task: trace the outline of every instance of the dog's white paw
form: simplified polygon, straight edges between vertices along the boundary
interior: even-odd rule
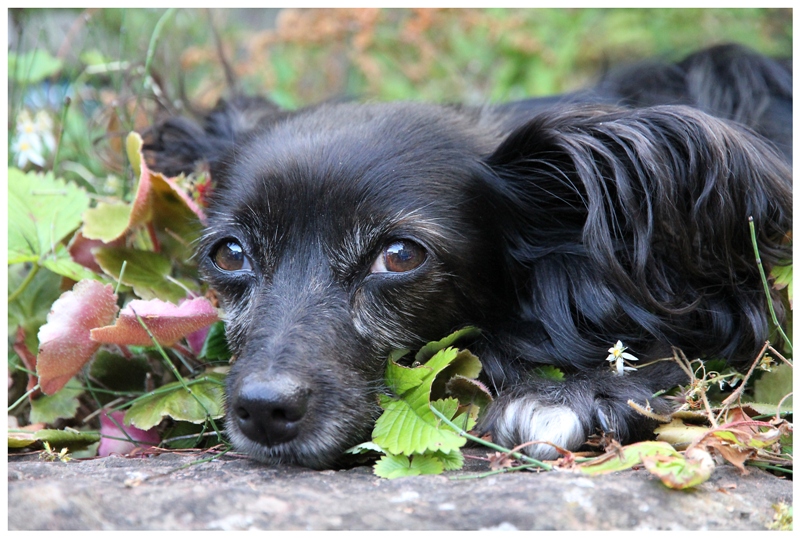
[[[540,401],[530,398],[520,398],[508,403],[501,416],[496,419],[493,430],[494,442],[507,447],[511,447],[532,441],[545,441],[569,450],[576,450],[586,441],[586,433],[577,415],[570,407],[546,405]],[[549,444],[540,443],[527,446],[522,450],[530,456],[539,459],[555,459],[559,457],[557,450]]]

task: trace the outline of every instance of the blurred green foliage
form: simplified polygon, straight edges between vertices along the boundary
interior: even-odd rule
[[[74,103],[66,115],[58,172],[103,194],[125,194],[125,183],[107,181],[109,175],[122,173],[121,137],[132,129],[145,127],[159,114],[187,107],[208,107],[232,91],[225,65],[240,91],[268,95],[280,105],[293,108],[328,99],[352,97],[383,100],[408,99],[481,104],[572,90],[593,81],[609,66],[655,56],[673,59],[713,43],[736,41],[771,55],[791,55],[792,17],[789,9],[591,9],[396,9],[222,10],[92,9],[84,10],[10,9],[10,74],[9,109],[12,120],[23,107],[49,107],[57,119],[64,111],[63,97],[69,95]]]

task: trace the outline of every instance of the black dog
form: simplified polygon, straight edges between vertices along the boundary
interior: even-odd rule
[[[765,269],[792,259],[786,236],[792,226],[790,165],[792,92],[790,64],[769,60],[734,45],[705,50],[677,64],[640,66],[610,75],[590,91],[487,108],[416,104],[324,104],[288,113],[260,99],[235,98],[211,111],[202,127],[183,119],[170,119],[147,133],[146,155],[152,166],[169,174],[193,171],[198,161],[208,161],[217,188],[200,252],[202,271],[221,297],[226,314],[229,343],[237,359],[229,375],[227,431],[236,448],[260,460],[293,462],[317,468],[335,465],[345,449],[367,439],[376,418],[387,354],[395,348],[415,348],[465,325],[479,326],[483,335],[469,347],[484,364],[484,379],[497,396],[479,427],[507,446],[539,439],[576,450],[595,431],[611,432],[623,442],[645,437],[654,425],[627,405],[628,399],[664,412],[666,404],[652,394],[686,381],[674,363],[660,362],[632,372],[618,371],[606,359],[617,340],[639,359],[636,367],[672,354],[673,345],[692,357],[723,356],[739,367],[751,362],[769,334],[766,301],[749,235],[748,218],[753,216]],[[567,374],[563,382],[536,378],[535,368],[544,364],[555,365]],[[527,451],[543,458],[557,455],[548,445],[538,444]]]

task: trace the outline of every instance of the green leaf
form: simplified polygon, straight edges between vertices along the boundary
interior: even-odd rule
[[[228,346],[225,331],[225,327],[223,322],[218,322],[210,326],[209,331],[198,358],[210,360],[228,360],[231,356],[231,352]]]
[[[755,417],[761,415],[768,415],[775,416],[779,409],[776,404],[771,404],[759,402],[748,402],[741,405],[743,409],[749,416]],[[780,409],[781,414],[788,413],[792,413],[792,405],[786,405],[786,400]],[[791,402],[791,397],[787,401]]]
[[[440,474],[444,471],[444,466],[441,460],[432,455],[415,455],[410,458],[403,455],[386,454],[374,465],[374,471],[376,475],[384,478],[391,479],[409,476],[415,476],[429,474]]]
[[[454,332],[441,340],[435,342],[431,342],[422,347],[416,355],[415,358],[416,361],[422,363],[426,362],[438,352],[448,347],[454,346],[455,341],[466,338],[475,338],[480,335],[480,330],[474,327],[469,326]]]
[[[387,452],[381,447],[373,442],[364,442],[349,449],[344,452],[347,454],[364,454],[375,453],[384,454]]]
[[[56,245],[80,225],[83,212],[88,207],[89,199],[85,191],[74,184],[56,178],[50,173],[45,175],[32,173],[26,174],[15,168],[8,168],[8,224],[8,264],[30,261],[38,261],[41,256],[54,251]]]
[[[202,445],[207,438],[201,435],[208,429],[204,425],[185,422],[174,422],[166,431],[163,437],[165,441],[172,438],[182,437],[183,438],[173,440],[166,443],[166,446],[175,449],[186,449],[195,448]],[[216,440],[212,435],[211,439]]]
[[[123,262],[127,262],[121,282],[132,287],[137,296],[147,300],[156,298],[176,303],[187,296],[187,291],[169,280],[172,268],[171,260],[157,253],[127,248],[118,248],[104,247],[93,250],[97,262],[106,273],[119,280]]]
[[[773,287],[778,290],[786,288],[788,299],[791,305],[793,301],[793,264],[788,264],[790,265],[774,266],[769,274],[774,280]]]
[[[477,378],[481,371],[482,367],[478,358],[467,350],[459,350],[457,356],[441,372],[437,374],[431,388],[431,399],[438,399],[449,395],[447,385],[452,379],[458,377],[471,380]]]
[[[557,381],[563,381],[565,377],[563,371],[555,366],[551,365],[541,365],[533,370],[534,374],[539,377],[545,379]]]
[[[207,418],[217,419],[224,415],[223,401],[224,395],[224,374],[212,373],[207,373],[200,379],[189,382],[191,393],[185,389],[179,381],[165,385],[156,391],[137,400],[125,414],[125,425],[133,425],[142,430],[147,430],[159,424],[164,417],[170,417],[176,420],[202,424]]]
[[[128,358],[105,350],[101,348],[92,360],[89,372],[92,379],[97,381],[101,386],[112,391],[140,393],[144,391],[147,377],[152,371],[146,358],[139,356]],[[98,393],[94,395],[101,403],[105,404],[116,398],[114,394]]]
[[[31,401],[30,423],[38,423],[53,424],[57,419],[64,418],[73,418],[78,410],[80,404],[78,398],[83,392],[83,387],[76,379],[70,379],[63,389],[50,396],[44,395]]]
[[[460,406],[476,406],[483,411],[493,399],[489,390],[484,384],[477,380],[459,375],[455,375],[447,381],[445,389],[447,394],[458,399]]]
[[[96,48],[91,48],[93,49],[86,50],[80,53],[80,61],[89,66],[107,64],[110,60],[107,59],[103,53]]]
[[[57,73],[62,67],[63,62],[52,56],[46,49],[38,49],[19,55],[12,52],[8,52],[8,72],[9,78],[19,83],[36,84],[49,77]]]
[[[708,480],[715,467],[714,461],[708,452],[700,449],[694,449],[688,452],[693,457],[686,457],[680,454],[666,455],[642,456],[642,462],[647,470],[659,478],[667,486],[673,489],[684,489],[696,486]]]
[[[59,243],[56,247],[55,253],[40,260],[40,265],[52,272],[70,279],[76,281],[87,279],[92,279],[105,282],[104,278],[74,261],[66,248],[63,244]]]
[[[701,426],[685,423],[679,418],[673,418],[671,422],[660,426],[653,431],[657,434],[657,440],[665,442],[677,448],[682,449],[687,447],[693,442],[709,432],[710,428],[706,426]]]
[[[599,475],[628,469],[642,462],[642,457],[671,456],[679,455],[678,451],[666,442],[647,441],[625,446],[618,451],[610,452],[604,455],[579,465],[578,471],[590,475]]]
[[[55,449],[67,448],[71,450],[79,449],[100,441],[100,437],[99,433],[93,432],[81,432],[73,430],[65,430],[43,429],[34,433],[34,437],[38,440],[43,442],[47,442]]]
[[[446,399],[441,399],[430,402],[431,407],[432,406],[449,420],[452,420],[456,413],[458,409],[458,400],[454,398],[444,398]]]
[[[459,351],[451,347],[438,352],[424,365],[414,368],[406,368],[391,362],[387,369],[387,380],[390,376],[388,372],[393,372],[392,387],[400,387],[399,400],[386,397],[381,398],[381,405],[385,411],[377,421],[373,431],[373,440],[392,454],[419,454],[429,451],[441,451],[446,453],[459,448],[467,441],[448,428],[441,426],[439,421],[429,408],[432,385],[437,375],[459,356]]]
[[[7,445],[9,449],[13,449],[24,448],[34,444],[38,441],[34,436],[32,432],[22,431],[13,431],[9,430],[7,433]]]
[[[765,373],[758,379],[754,383],[754,399],[758,402],[776,405],[787,395],[793,391],[793,370],[788,364],[780,364],[777,366],[773,367],[771,371]],[[788,410],[792,409],[793,401],[793,397],[789,396],[783,403],[782,410]]]
[[[99,202],[96,207],[86,210],[83,215],[84,225],[82,229],[82,235],[88,239],[97,239],[107,243],[112,241],[121,236],[128,227],[132,206],[128,204]]]
[[[38,330],[45,322],[51,306],[59,297],[62,293],[60,288],[61,278],[52,272],[39,270],[27,287],[15,300],[8,304],[8,324],[9,334],[15,334],[17,326],[22,326],[26,333],[26,341],[30,350],[35,353],[38,348]],[[10,293],[18,289],[28,272],[23,265],[17,265],[8,268],[8,285]]]
[[[464,464],[464,457],[461,451],[452,451],[448,453],[436,452],[432,455],[443,463],[444,470],[449,471],[457,470],[462,468]]]

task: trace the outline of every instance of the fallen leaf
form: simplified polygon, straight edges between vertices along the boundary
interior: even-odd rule
[[[98,456],[104,457],[113,454],[127,455],[142,446],[153,446],[159,444],[160,438],[155,428],[143,430],[131,425],[124,425],[124,412],[118,411],[110,414],[106,412],[101,413],[100,418],[101,426],[100,431],[101,439],[98,448]]]
[[[90,338],[90,330],[111,323],[118,309],[116,302],[117,297],[110,285],[105,285],[93,280],[82,280],[75,285],[73,289],[62,294],[52,306],[46,322],[39,330],[39,352],[37,358],[37,373],[42,391],[46,394],[53,394],[63,387],[88,362],[101,344]]]
[[[669,455],[663,454],[642,457],[642,462],[648,471],[659,478],[664,484],[673,489],[685,489],[696,486],[706,481],[712,473],[715,467],[713,459],[707,451],[695,448],[686,451],[686,455],[678,454]]]
[[[679,449],[685,448],[695,441],[701,438],[710,431],[709,427],[686,424],[680,419],[673,418],[671,422],[660,426],[653,431],[657,434],[657,440],[669,443]]]
[[[214,323],[219,320],[217,311],[206,298],[199,297],[183,302],[179,306],[157,299],[147,301],[139,300],[131,301],[121,312],[115,324],[91,330],[91,339],[98,343],[124,345],[153,346],[153,342],[147,332],[138,322],[137,313],[160,345],[169,347],[184,337]]]
[[[158,391],[146,395],[135,402],[125,414],[124,425],[132,425],[143,430],[148,430],[159,424],[166,417],[197,424],[205,422],[209,418],[214,419],[221,418],[224,414],[224,383],[225,375],[210,372],[205,374],[199,379],[187,381],[191,391],[185,389],[181,382],[173,382],[160,387]]]

